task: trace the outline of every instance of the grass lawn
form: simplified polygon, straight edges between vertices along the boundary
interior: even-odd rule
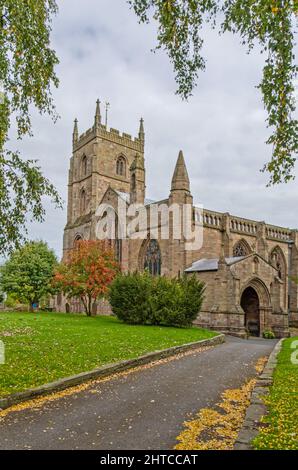
[[[0,397],[34,387],[68,376],[85,371],[91,370],[102,365],[136,357],[146,353],[207,338],[213,337],[215,333],[197,328],[182,329],[165,327],[125,325],[113,317],[99,317],[91,318],[81,315],[46,313],[0,313],[0,338],[5,344],[6,363],[0,366]]]
[[[278,356],[278,364],[274,374],[274,380],[273,385],[270,390],[270,393],[266,401],[269,407],[269,415],[264,419],[264,423],[268,423],[268,427],[263,428],[257,437],[254,442],[254,448],[262,450],[291,450],[298,449],[298,364],[292,364],[291,357],[295,349],[291,348],[293,341],[297,341],[298,337],[285,340],[281,351]]]

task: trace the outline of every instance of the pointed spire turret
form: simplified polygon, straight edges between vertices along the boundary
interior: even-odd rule
[[[77,117],[74,121],[73,139],[73,143],[74,145],[77,141],[78,142],[79,137],[78,126],[78,122]]]
[[[98,99],[96,103],[96,108],[95,119],[94,124],[97,129],[100,126],[101,122],[101,117],[100,104],[100,100]]]
[[[140,120],[139,136],[139,139],[142,141],[146,140],[145,139],[144,125],[144,121],[142,117]]]
[[[186,167],[184,158],[182,150],[181,152],[180,150],[179,154],[175,169],[172,180],[171,188],[171,192],[174,191],[183,191],[190,192],[190,185],[188,173]]]

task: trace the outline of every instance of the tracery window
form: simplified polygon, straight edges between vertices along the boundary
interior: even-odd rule
[[[248,246],[245,242],[241,240],[242,241],[237,242],[233,250],[233,256],[236,257],[243,257],[249,255],[250,251]]]
[[[144,269],[148,269],[148,270],[152,275],[157,276],[161,274],[161,253],[159,245],[157,241],[155,240],[150,240],[147,246],[145,254],[144,265]]]
[[[116,174],[120,176],[125,176],[126,174],[126,161],[124,157],[122,156],[121,156],[117,159],[116,168]]]

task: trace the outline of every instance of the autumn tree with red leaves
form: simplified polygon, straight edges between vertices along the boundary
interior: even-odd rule
[[[63,292],[69,298],[74,298],[78,299],[83,303],[85,311],[88,317],[92,315],[92,303],[105,295],[111,282],[119,271],[119,266],[115,259],[114,251],[110,247],[105,241],[85,241],[81,240],[76,243],[74,248],[68,255],[66,260],[60,264],[56,270],[53,283],[56,289]]]

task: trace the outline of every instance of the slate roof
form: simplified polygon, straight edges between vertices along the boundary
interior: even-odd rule
[[[217,271],[218,269],[219,258],[215,258],[217,259],[202,259],[197,261],[193,263],[191,267],[186,269],[185,273],[196,272]],[[226,262],[229,266],[238,262],[242,261],[245,257],[229,257],[231,258],[226,258]]]

